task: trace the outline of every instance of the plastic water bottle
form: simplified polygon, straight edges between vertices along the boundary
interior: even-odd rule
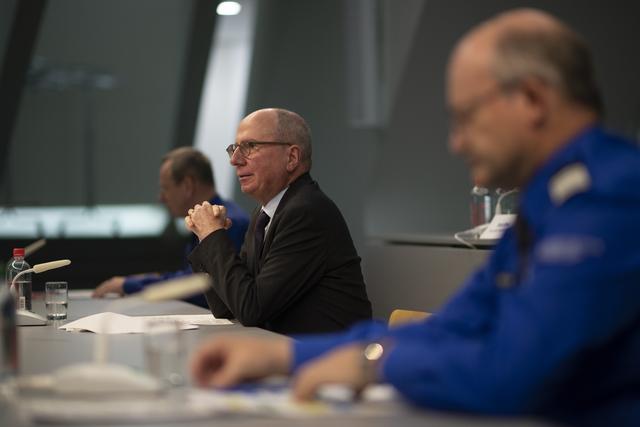
[[[470,195],[470,202],[471,222],[472,228],[490,222],[492,218],[493,208],[491,193],[489,189],[477,185],[472,188]]]
[[[2,275],[0,279],[4,282],[2,283],[5,284],[10,287],[10,283],[8,281],[8,274],[9,268],[12,263],[14,259],[12,256],[7,262],[3,264],[2,269],[3,267]]]
[[[0,278],[0,382],[4,381],[16,375],[18,370],[18,358],[16,322],[15,295],[8,286],[7,287]]]
[[[32,305],[32,284],[31,273],[27,273],[19,277],[15,284],[15,291],[17,295],[17,305],[18,309],[27,310],[31,311]],[[13,258],[10,262],[7,269],[7,283],[10,287],[15,276],[19,273],[30,268],[30,265],[24,260],[25,248],[13,248]]]

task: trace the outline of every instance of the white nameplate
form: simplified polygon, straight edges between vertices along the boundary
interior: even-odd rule
[[[480,235],[480,239],[489,239],[496,240],[501,238],[505,230],[512,226],[516,218],[516,214],[501,214],[499,215],[495,215],[491,222],[485,231]]]

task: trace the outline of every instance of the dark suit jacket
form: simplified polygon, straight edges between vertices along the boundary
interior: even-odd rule
[[[214,316],[235,318],[247,326],[256,326],[286,334],[336,331],[342,329],[357,321],[371,318],[371,305],[367,296],[360,266],[360,262],[345,222],[338,208],[320,189],[307,172],[293,182],[285,193],[269,226],[260,260],[255,263],[254,228],[259,209],[254,212],[241,252],[237,255],[225,230],[217,230],[201,241],[188,258],[195,272],[205,271],[212,277],[213,287],[205,294]]]

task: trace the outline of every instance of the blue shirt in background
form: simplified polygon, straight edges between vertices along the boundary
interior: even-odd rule
[[[190,265],[187,260],[187,257],[198,244],[198,239],[195,234],[191,234],[190,242],[185,246],[183,269],[178,271],[170,272],[158,275],[154,274],[138,276],[130,276],[126,278],[123,287],[124,294],[129,294],[139,292],[147,286],[158,282],[172,279],[191,274],[193,273]],[[244,240],[245,235],[250,221],[249,217],[238,205],[231,201],[224,200],[217,196],[209,201],[211,204],[224,205],[227,211],[227,216],[232,222],[232,227],[225,232],[231,239],[235,247],[237,252],[239,252]],[[205,308],[209,308],[206,300],[203,294],[184,299],[185,301]]]

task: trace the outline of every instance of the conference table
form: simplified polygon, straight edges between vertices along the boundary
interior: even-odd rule
[[[169,417],[165,420],[155,419],[150,425],[177,426],[221,426],[225,427],[262,426],[295,426],[324,427],[331,424],[369,427],[393,425],[397,427],[430,426],[547,426],[551,424],[532,420],[493,418],[428,411],[412,407],[400,398],[394,398],[386,401],[343,403],[340,411],[326,414],[303,416],[282,416],[271,413],[259,413],[213,416],[209,419],[173,420]],[[92,361],[94,346],[98,335],[86,332],[69,332],[57,329],[61,322],[51,323],[44,326],[20,327],[18,332],[20,376],[47,374],[62,366]],[[142,334],[109,335],[109,362],[122,364],[144,371],[145,367]],[[277,334],[258,328],[245,327],[238,323],[230,325],[201,326],[197,329],[182,331],[188,355],[195,350],[200,342],[217,334],[228,333],[259,337],[269,337]],[[145,303],[122,312],[128,315],[165,315],[170,314],[193,315],[209,313],[205,309],[180,301]],[[31,417],[17,404],[15,395],[12,399],[0,398],[0,426],[29,426],[47,422]],[[104,311],[113,301],[92,299],[86,297],[70,298],[67,322]],[[146,421],[138,419],[129,421],[101,422],[100,425],[144,425]],[[44,313],[43,301],[34,299],[34,312]],[[73,425],[95,425],[95,421],[85,423],[81,420],[74,420]],[[65,404],[62,400],[60,411],[64,411]],[[183,390],[194,390],[188,384]]]

